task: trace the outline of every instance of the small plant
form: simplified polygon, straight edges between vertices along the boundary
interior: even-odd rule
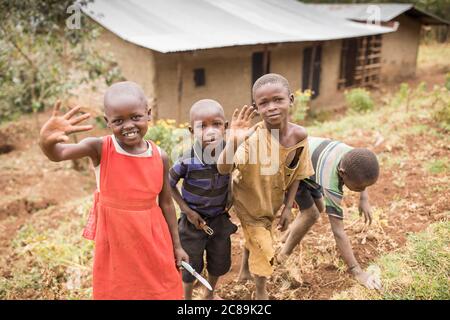
[[[291,120],[294,122],[303,122],[305,119],[308,113],[310,106],[309,106],[313,92],[309,89],[304,90],[306,91],[298,90],[294,93],[295,100],[294,101],[294,105],[291,109],[290,112]]]
[[[404,104],[406,104],[406,108],[408,111],[410,98],[411,93],[411,89],[407,83],[401,83],[400,87],[398,91],[395,95],[392,103],[395,107],[399,107]]]
[[[152,140],[166,152],[172,162],[176,160],[183,152],[187,147],[188,143],[185,142],[190,142],[190,134],[187,128],[187,123],[176,125],[176,121],[172,119],[161,119],[156,122],[156,124],[150,127],[146,135],[146,138]]]
[[[355,88],[345,92],[345,97],[347,106],[353,111],[358,112],[367,112],[373,110],[374,103],[370,95],[369,91],[363,88]]]
[[[435,99],[429,108],[433,110],[432,115],[433,119],[437,122],[440,127],[446,131],[450,131],[450,91],[443,87],[435,86],[430,96],[431,96]]]
[[[448,158],[442,158],[440,159],[434,160],[430,162],[429,161],[426,165],[427,170],[432,174],[438,174],[448,172],[450,168],[450,164],[449,163]]]

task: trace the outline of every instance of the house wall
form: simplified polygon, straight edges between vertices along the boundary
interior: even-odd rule
[[[326,41],[322,43],[322,65],[320,87],[320,95],[314,99],[311,104],[311,108],[316,110],[333,109],[337,109],[341,107],[343,100],[343,91],[338,90],[337,86],[339,78],[342,40],[335,40],[331,41]]]
[[[115,60],[118,64],[124,77],[128,80],[136,82],[141,86],[149,99],[155,96],[155,86],[154,82],[155,72],[154,56],[152,51],[123,40],[111,32],[105,29],[103,29],[102,33],[97,41],[97,46],[102,53],[107,54],[112,54]]]
[[[313,43],[293,43],[289,44],[263,45],[204,50],[192,52],[165,54],[154,52],[156,71],[156,84],[158,116],[162,118],[170,118],[182,121],[187,121],[190,107],[198,99],[211,98],[220,102],[224,108],[226,117],[230,118],[235,108],[251,102],[252,72],[252,52],[265,51],[266,47],[270,52],[270,72],[279,73],[287,78],[293,91],[301,88],[303,56],[303,49]],[[334,101],[336,96],[343,95],[337,91],[337,81],[339,73],[339,64],[341,41],[323,42],[322,71],[320,89],[320,94],[313,102],[313,108],[320,108]],[[197,68],[205,68],[206,85],[201,87],[195,87],[193,70]],[[179,98],[179,79],[182,79],[181,98]]]
[[[164,54],[155,52],[156,82],[158,117],[175,119],[179,121],[188,121],[190,107],[197,100],[208,98],[217,100],[224,108],[227,117],[231,116],[233,110],[237,107],[250,102],[251,70],[251,51],[243,47],[237,48],[226,48],[189,52]],[[205,68],[205,86],[195,87],[194,72],[195,68]]]
[[[416,71],[418,49],[419,47],[421,25],[420,21],[404,15],[404,14],[393,20],[400,23],[398,30],[396,31],[382,36],[382,57],[381,80],[383,82],[395,82],[408,77],[414,76]]]

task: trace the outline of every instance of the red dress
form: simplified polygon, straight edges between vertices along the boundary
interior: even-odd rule
[[[122,154],[116,151],[111,136],[103,137],[103,144],[100,167],[100,192],[96,192],[94,204],[90,214],[88,223],[83,233],[84,237],[95,240],[95,248],[93,274],[93,299],[183,299],[183,293],[181,275],[177,269],[174,257],[172,241],[168,226],[160,208],[157,203],[157,197],[162,190],[163,180],[163,165],[161,157],[155,144],[149,141],[152,152],[152,157],[135,157]]]

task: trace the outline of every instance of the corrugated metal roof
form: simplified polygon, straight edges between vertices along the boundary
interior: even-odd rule
[[[323,11],[331,13],[341,18],[363,21],[370,19],[379,11],[380,17],[381,22],[387,22],[405,12],[414,6],[411,4],[307,4],[308,6],[316,8]]]
[[[423,23],[430,24],[448,24],[449,22],[444,19],[418,9],[412,4],[385,3],[383,4],[307,4],[307,6],[320,10],[323,12],[331,13],[336,16],[342,18],[359,21],[372,21],[375,15],[379,14],[380,22],[387,22],[392,20],[404,13],[407,13],[412,16],[420,19]]]
[[[390,28],[353,22],[293,0],[148,0],[144,1],[134,0],[95,0],[83,8],[84,12],[97,22],[123,39],[146,48],[165,53],[172,52],[245,45],[292,42],[327,40],[356,37],[390,32],[395,30]]]

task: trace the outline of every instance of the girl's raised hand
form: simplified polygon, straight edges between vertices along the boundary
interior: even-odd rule
[[[77,106],[70,110],[62,116],[59,115],[61,105],[61,101],[57,101],[54,106],[53,113],[50,119],[46,122],[42,128],[40,133],[41,141],[47,144],[54,144],[62,142],[67,142],[69,139],[68,135],[73,133],[87,131],[92,129],[94,127],[91,125],[76,125],[90,117],[89,113],[74,117],[81,107]]]

